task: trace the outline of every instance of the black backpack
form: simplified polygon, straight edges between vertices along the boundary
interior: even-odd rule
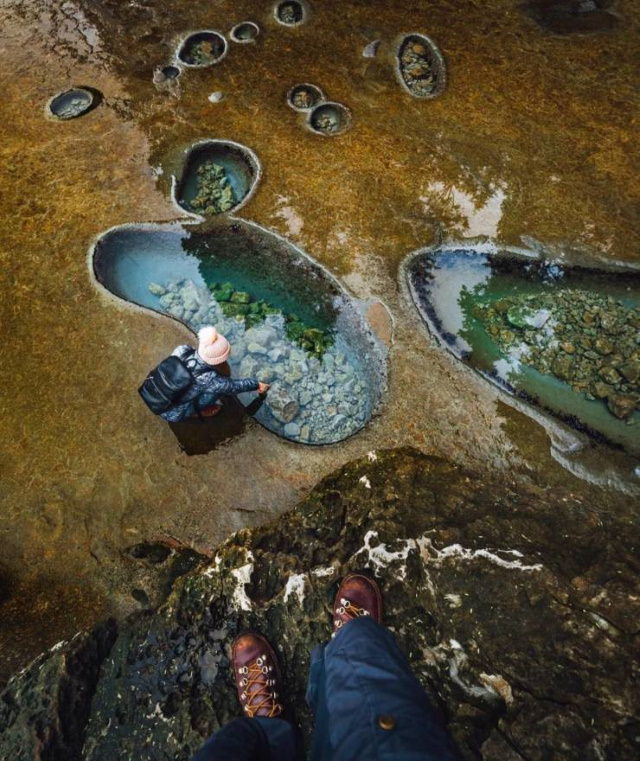
[[[176,356],[171,355],[154,368],[150,373],[138,390],[141,397],[151,411],[158,415],[172,408],[192,385],[194,381],[194,375],[185,362]]]

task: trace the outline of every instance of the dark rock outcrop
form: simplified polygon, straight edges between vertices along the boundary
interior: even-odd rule
[[[418,676],[440,705],[465,758],[492,761],[528,760],[624,761],[638,758],[639,726],[634,711],[633,668],[640,614],[637,575],[638,530],[630,517],[599,514],[570,495],[491,484],[442,460],[409,449],[372,454],[323,481],[296,510],[267,527],[237,533],[220,548],[211,564],[181,579],[160,611],[137,615],[124,624],[103,664],[84,733],[78,719],[77,734],[65,756],[56,747],[39,758],[96,761],[119,759],[187,759],[211,732],[238,712],[228,669],[227,648],[236,632],[256,626],[277,644],[297,720],[308,730],[311,722],[303,701],[310,647],[328,637],[331,601],[337,579],[347,570],[369,568],[382,582],[387,610],[386,619],[411,659]],[[41,736],[59,731],[59,712],[49,709],[29,714],[25,706],[54,700],[66,675],[64,663],[77,646],[73,643],[40,660],[11,682],[1,699],[6,728],[0,740],[0,757],[30,759]],[[77,747],[84,734],[82,757]]]
[[[26,669],[14,678],[0,696],[0,759],[28,759],[32,761],[56,761],[80,759],[85,729],[100,669],[116,638],[117,630],[114,621],[108,621],[89,633],[80,633],[69,642],[60,644],[38,658]]]

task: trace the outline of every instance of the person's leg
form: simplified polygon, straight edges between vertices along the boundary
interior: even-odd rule
[[[253,718],[243,717],[232,721],[216,732],[198,752],[192,757],[192,761],[296,761],[298,754],[296,731],[290,722],[276,718]]]
[[[282,683],[277,657],[267,640],[259,634],[249,632],[236,638],[232,647],[232,664],[239,700],[245,716],[226,725],[213,735],[205,745],[193,756],[192,761],[300,761],[299,733],[291,723],[282,718],[283,708],[281,703]]]
[[[436,710],[412,672],[408,662],[390,632],[381,625],[381,599],[375,583],[365,577],[354,575],[345,579],[339,591],[334,610],[335,637],[328,645],[314,653],[310,677],[309,701],[316,715],[316,726],[312,751],[312,761],[358,761],[368,759],[403,761],[456,761],[460,758]]]

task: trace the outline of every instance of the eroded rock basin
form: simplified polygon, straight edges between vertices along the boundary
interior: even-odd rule
[[[640,273],[634,271],[618,272],[549,264],[516,251],[492,251],[489,247],[463,248],[453,246],[421,252],[413,256],[406,265],[406,273],[413,298],[431,331],[449,351],[499,386],[587,432],[621,446],[635,455],[640,451]]]
[[[185,210],[200,215],[208,216],[235,210],[245,203],[254,191],[261,174],[261,168],[257,156],[248,148],[232,141],[211,139],[199,141],[187,149],[179,179],[174,183],[173,192],[174,201]]]
[[[96,279],[111,293],[128,302],[176,318],[195,331],[208,324],[214,324],[233,344],[229,363],[234,377],[255,377],[272,385],[266,400],[254,417],[270,430],[293,441],[311,444],[331,444],[352,435],[364,426],[377,407],[384,384],[385,370],[382,350],[370,333],[358,308],[329,273],[288,242],[252,223],[231,219],[207,231],[189,231],[177,224],[128,226],[113,229],[102,236],[94,248],[93,263]],[[246,404],[256,397],[249,393],[242,398]]]

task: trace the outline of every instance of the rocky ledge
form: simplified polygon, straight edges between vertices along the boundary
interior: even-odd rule
[[[237,631],[256,626],[276,643],[284,666],[290,703],[306,731],[311,727],[303,696],[310,648],[329,636],[331,595],[340,576],[350,569],[367,569],[379,578],[385,594],[387,623],[398,637],[422,681],[441,708],[465,758],[504,761],[638,759],[640,730],[633,686],[640,616],[637,582],[638,529],[631,517],[600,514],[570,495],[491,483],[440,459],[407,449],[373,453],[324,480],[295,511],[262,528],[238,533],[218,549],[213,562],[178,580],[167,602],[157,612],[136,614],[117,628],[108,625],[55,647],[14,678],[0,697],[0,758],[32,760],[185,759],[221,724],[238,713],[228,669],[228,648]]]

